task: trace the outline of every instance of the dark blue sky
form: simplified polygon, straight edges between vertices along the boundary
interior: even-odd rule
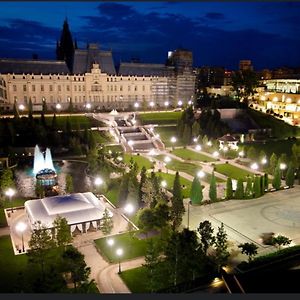
[[[300,67],[300,2],[170,2],[111,2],[107,1],[89,2],[64,2],[0,2],[0,57],[31,58],[32,53],[37,53],[40,58],[55,58],[55,50],[56,42],[59,38],[65,16],[67,16],[73,37],[77,39],[79,47],[85,47],[87,42],[98,42],[103,49],[112,49],[116,62],[123,61],[128,61],[132,58],[137,58],[145,62],[164,63],[167,56],[167,51],[182,47],[192,50],[194,55],[194,66],[206,65],[223,66],[230,69],[236,69],[240,59],[251,59],[256,69],[273,68],[285,65],[290,66]]]

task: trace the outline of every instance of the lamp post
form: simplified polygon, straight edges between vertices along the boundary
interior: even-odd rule
[[[170,142],[171,140],[173,150],[174,150],[174,146],[177,141],[176,137],[172,136],[174,137],[171,137]]]
[[[107,240],[107,243],[111,248],[114,244],[114,239],[110,238]]]
[[[171,158],[167,156],[164,158],[165,166],[167,171],[167,175],[168,173],[167,162],[168,164],[171,160]]]
[[[165,108],[167,109],[169,105],[169,101],[165,101],[164,104]]]
[[[21,233],[22,241],[22,252],[25,252],[24,239],[23,234],[27,227],[27,225],[23,222],[19,222],[16,226],[16,228],[17,232]]]
[[[94,183],[96,187],[96,192],[97,192],[100,186],[103,185],[104,182],[102,178],[98,177],[96,177],[94,181]]]
[[[57,103],[56,105],[56,109],[59,114],[60,109],[62,108],[60,103]]]
[[[9,200],[11,203],[12,199],[12,198],[15,194],[15,190],[14,190],[11,188],[9,188],[9,189],[5,191],[5,195],[9,197]],[[12,207],[12,211],[13,213],[13,209]]]
[[[200,145],[196,145],[195,149],[197,150],[195,151],[201,151],[202,149],[202,148]]]
[[[252,163],[254,164],[250,164],[252,165],[250,166],[252,170],[256,170],[254,171],[258,170],[258,164],[256,163]]]
[[[25,106],[22,104],[20,104],[19,107],[18,107],[21,112],[21,113],[25,110]]]
[[[86,104],[86,109],[89,110],[91,109],[91,104],[89,103]]]
[[[198,177],[201,179],[205,177],[205,171],[204,173],[201,169],[197,174],[197,178]]]
[[[116,251],[116,253],[119,258],[119,267],[118,274],[121,274],[121,257],[123,254],[123,249],[122,248],[118,248]]]
[[[129,213],[129,215],[133,213],[135,209],[133,205],[134,204],[128,203],[127,203],[124,208],[124,210],[128,215]]]
[[[285,163],[280,163],[279,167],[281,171],[281,178],[283,178],[283,173],[286,168],[287,167]]]

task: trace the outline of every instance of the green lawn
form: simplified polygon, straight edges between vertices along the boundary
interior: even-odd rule
[[[165,180],[167,182],[167,186],[166,188],[171,192],[172,192],[175,175],[171,174],[161,173],[163,172],[157,172],[156,175],[161,177],[161,180]],[[182,190],[183,198],[189,198],[190,194],[190,190],[191,188],[192,182],[182,177],[180,177],[180,181],[182,188],[183,186]]]
[[[143,125],[150,124],[161,124],[159,125],[166,124],[177,124],[178,119],[181,117],[182,112],[152,112],[150,113],[140,113],[139,112],[138,117]]]
[[[2,236],[0,239],[0,271],[1,269],[0,276],[0,289],[1,293],[5,293],[14,292],[14,286],[17,285],[18,280],[19,276],[19,273],[25,270],[27,263],[27,255],[21,255],[15,256],[12,249],[11,240],[9,236]]]
[[[124,162],[127,164],[129,164],[131,157],[133,158],[134,162],[136,162],[138,165],[140,171],[144,165],[146,169],[151,169],[153,164],[152,162],[151,162],[146,158],[139,155],[136,155],[124,154]]]
[[[217,160],[213,158],[208,156],[201,153],[198,153],[194,151],[188,149],[180,148],[181,149],[176,149],[172,151],[173,154],[183,159],[187,160],[191,160],[205,162],[213,162]]]
[[[111,202],[116,206],[118,206],[118,200],[120,184],[120,179],[111,179],[107,190],[104,194],[108,199]]]
[[[144,266],[140,267],[124,271],[120,274],[121,277],[129,289],[132,293],[149,293],[150,291],[147,283],[148,281],[148,277],[146,272],[146,268]]]
[[[107,151],[111,150],[113,152],[124,152],[123,147],[120,145],[112,145],[110,146],[105,146],[105,150]]]
[[[60,128],[64,128],[67,122],[68,117],[69,119],[71,124],[71,128],[73,129],[84,128],[90,128],[92,125],[92,120],[89,118],[85,116],[78,116],[74,115],[68,116],[61,116],[58,114],[56,114],[56,116],[57,126]],[[53,116],[46,116],[45,119],[46,120],[46,124],[50,126],[52,123]]]
[[[185,163],[173,158],[170,159],[172,160],[168,163],[167,164],[167,168],[176,171],[181,171],[191,175],[191,176],[195,176],[196,175],[198,171],[202,169],[202,167],[191,163]],[[159,155],[155,157],[157,159],[164,162],[166,155]]]
[[[96,246],[101,254],[110,262],[118,262],[119,258],[116,254],[116,249],[121,248],[123,249],[123,254],[120,261],[123,261],[139,257],[144,256],[146,252],[147,243],[147,239],[138,239],[137,237],[133,236],[129,233],[121,234],[109,237],[114,239],[114,245],[110,247],[107,243],[107,238],[102,238],[95,240]]]
[[[272,130],[272,134],[277,137],[280,138],[290,137],[295,136],[295,137],[300,136],[300,129],[299,127],[290,125],[285,122],[274,117],[270,115],[251,109],[249,109],[248,112],[252,119],[262,128],[271,128]]]
[[[19,206],[23,206],[25,201],[28,199],[19,199],[19,198],[11,201],[11,202],[7,200],[3,202],[3,208],[0,209],[0,227],[4,227],[8,225],[7,224],[4,212],[4,208],[15,207]]]
[[[266,154],[270,159],[270,157],[273,152],[279,157],[282,153],[286,153],[289,157],[292,153],[292,148],[293,144],[300,144],[300,139],[294,140],[288,140],[284,139],[286,140],[278,140],[274,141],[270,140],[265,142],[266,143],[256,143],[245,145],[246,152],[248,148],[252,146],[255,148],[258,154],[262,149]]]
[[[160,139],[162,140],[166,147],[176,146],[183,146],[183,143],[181,139],[177,137],[177,126],[168,126],[166,127],[156,127],[154,128],[154,132],[159,134],[160,135]],[[172,144],[170,140],[173,136],[177,138],[177,139],[176,143]]]
[[[232,178],[235,179],[243,178],[243,180],[246,180],[246,177],[249,175],[253,175],[253,173],[243,169],[237,167],[229,164],[217,164],[215,167],[216,171],[227,176]]]
[[[110,143],[112,140],[112,138],[111,135],[107,132],[100,131],[102,132],[96,131],[92,131],[92,133],[96,142],[97,143],[101,144]]]

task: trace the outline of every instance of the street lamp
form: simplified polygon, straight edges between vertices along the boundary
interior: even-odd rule
[[[267,162],[267,159],[265,157],[263,158],[262,158],[261,162],[264,166]]]
[[[204,178],[205,176],[205,174],[202,170],[198,172],[197,175],[199,178]]]
[[[280,163],[279,167],[281,171],[281,178],[283,178],[283,173],[287,166],[285,163]]]
[[[96,192],[100,193],[99,192],[99,190],[98,190],[100,186],[104,183],[103,179],[99,177],[96,177],[94,181],[94,183],[96,187]]]
[[[217,158],[219,156],[219,152],[218,151],[214,151],[212,155]]]
[[[5,195],[9,197],[9,200],[11,203],[12,199],[12,198],[15,194],[15,190],[14,190],[11,188],[9,188],[9,189],[5,191]],[[12,211],[13,213],[13,208]]]
[[[123,249],[122,248],[118,248],[116,251],[116,253],[119,258],[119,267],[118,274],[121,274],[121,257],[123,254]]]
[[[178,106],[182,107],[181,106],[183,105],[183,103],[180,99],[178,102]]]
[[[203,148],[199,145],[196,145],[195,149],[198,151],[201,151],[202,149]]]
[[[23,234],[27,227],[27,225],[23,222],[19,222],[16,226],[16,228],[17,232],[21,233],[22,239],[22,252],[25,252],[24,239]]]
[[[155,105],[155,104],[152,100],[149,104],[151,108],[152,109]]]
[[[210,141],[208,141],[207,144],[207,146],[211,147],[212,146],[212,142]]]
[[[124,210],[127,214],[132,214],[133,213],[135,209],[133,205],[130,203],[129,203],[125,205]]]
[[[135,102],[134,105],[135,108],[138,108],[139,107],[139,103],[137,102]]]
[[[238,154],[240,157],[244,157],[245,154],[244,151],[240,151]]]
[[[258,168],[258,164],[256,163],[252,163],[254,164],[250,164],[252,165],[250,166],[252,170],[257,170]]]
[[[91,104],[89,103],[86,104],[86,109],[89,109],[87,110],[91,109]]]
[[[164,179],[161,183],[161,185],[164,189],[165,188],[167,187],[167,183]]]
[[[19,110],[24,111],[25,110],[25,106],[22,104],[19,105]]]
[[[192,105],[193,102],[190,100],[188,102],[189,105]]]
[[[174,151],[174,144],[175,144],[177,140],[176,137],[173,136],[173,138],[172,136],[170,140],[173,145],[172,146]]]
[[[59,103],[56,104],[56,109],[59,110],[61,109],[61,104]]]
[[[165,101],[164,104],[166,108],[169,106],[169,102],[167,101]]]
[[[110,238],[107,240],[107,243],[111,248],[114,244],[114,239]]]
[[[130,141],[129,139],[128,144],[131,148],[134,143],[132,140],[131,140]]]
[[[167,156],[164,158],[164,160],[167,172],[168,174],[167,162],[168,164],[171,160],[171,158]]]

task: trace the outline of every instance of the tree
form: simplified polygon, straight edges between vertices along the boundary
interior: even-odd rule
[[[224,228],[224,224],[222,222],[220,227],[218,227],[218,231],[216,235],[215,242],[215,247],[216,261],[218,269],[218,271],[219,271],[221,267],[225,265],[228,259],[229,255],[229,253],[227,249],[228,248],[227,243],[227,235]]]
[[[248,149],[247,153],[247,157],[252,160],[255,160],[257,157],[257,153],[254,147],[252,146]]]
[[[13,111],[14,119],[16,120],[20,118],[19,110],[18,109],[16,99],[14,102]]]
[[[143,208],[145,209],[141,209],[138,214],[138,219],[137,223],[140,230],[147,233],[152,230],[156,228],[156,218],[154,210],[149,208]]]
[[[44,97],[42,100],[42,115],[45,115],[47,112],[48,111],[47,106],[46,100]]]
[[[182,221],[182,217],[184,213],[185,209],[184,209],[182,193],[181,189],[180,178],[178,171],[177,170],[175,177],[173,187],[173,196],[171,199],[172,204],[171,211],[171,215],[173,222],[173,229],[176,229],[180,225]]]
[[[193,205],[196,204],[200,204],[203,199],[203,195],[201,183],[200,184],[199,180],[197,176],[195,176],[192,183],[190,194],[190,199]]]
[[[210,182],[209,193],[209,197],[211,201],[216,201],[217,199],[217,194],[216,183],[216,179],[213,171],[212,173]]]
[[[67,245],[71,243],[73,238],[72,237],[70,230],[70,228],[66,219],[67,218],[64,218],[59,216],[54,220],[53,224],[55,228],[56,233],[55,238],[56,242],[58,247],[61,247],[66,248]]]
[[[104,235],[110,234],[113,228],[113,222],[112,217],[111,217],[107,208],[105,208],[103,215],[102,221],[101,230],[102,231]]]
[[[295,142],[292,147],[292,160],[294,168],[298,168],[299,170],[300,166],[300,143],[298,146]]]
[[[69,113],[73,113],[74,109],[72,101],[72,98],[70,98],[69,101],[68,111]]]
[[[51,123],[52,130],[56,131],[58,129],[57,120],[56,114],[54,113],[52,120],[52,125]]]
[[[250,198],[254,197],[253,196],[253,181],[251,176],[248,176],[247,179],[245,191],[245,197]]]
[[[13,173],[11,169],[10,168],[7,168],[3,169],[0,179],[0,186],[2,194],[4,194],[7,189],[11,188],[15,188],[15,185],[13,177]]]
[[[261,189],[260,176],[255,176],[254,180],[253,189],[254,193],[254,197],[256,198],[260,197],[262,193],[261,194]]]
[[[141,190],[143,194],[142,196],[142,200],[146,207],[150,207],[151,204],[153,200],[154,194],[154,189],[151,181],[149,180],[151,179],[146,178],[145,182],[144,182],[142,187]]]
[[[182,138],[184,144],[186,145],[190,144],[192,135],[192,131],[191,128],[189,124],[185,124]]]
[[[72,175],[68,174],[66,176],[66,187],[65,189],[67,194],[73,193],[74,192],[73,179]]]
[[[264,185],[266,190],[268,191],[269,187],[269,177],[267,173],[265,173],[264,176]]]
[[[257,245],[256,245],[253,243],[249,243],[245,242],[247,243],[241,244],[237,247],[240,248],[242,253],[248,256],[249,263],[250,263],[255,255],[257,255],[258,251],[257,252],[258,248]]]
[[[293,241],[291,240],[287,237],[280,235],[276,236],[278,237],[273,237],[271,243],[271,244],[279,248],[280,250],[281,246],[285,246],[290,245],[290,243]]]
[[[215,237],[213,236],[214,228],[213,230],[212,225],[208,220],[201,222],[198,227],[197,230],[200,236],[200,239],[203,253],[206,254],[209,247],[213,245],[215,241]]]
[[[146,181],[147,177],[146,173],[147,171],[145,167],[143,166],[140,173],[140,179],[138,195],[139,197],[139,202],[140,206],[141,206],[143,199],[143,195],[144,193],[142,189]]]
[[[277,190],[279,190],[281,186],[281,171],[279,165],[277,165],[277,167],[275,169],[274,176],[272,182],[272,186]]]
[[[287,186],[289,187],[293,187],[294,185],[295,175],[295,171],[292,165],[292,163],[290,163],[288,167],[288,169],[286,175],[285,181]]]
[[[259,153],[259,160],[260,162],[264,159],[266,158],[266,154],[262,149]]]
[[[195,121],[194,122],[192,126],[192,136],[196,138],[199,136],[201,128],[200,129],[200,125],[199,122]]]
[[[89,275],[90,273],[90,269],[86,264],[84,260],[84,255],[80,253],[77,249],[72,246],[68,248],[65,251],[62,256],[63,260],[63,268],[64,272],[70,272],[71,274],[71,278],[73,282],[75,290],[79,287],[88,282]]]
[[[148,241],[147,239],[147,245],[145,259],[145,264],[143,265],[146,269],[147,277],[149,281],[148,282],[149,289],[151,293],[158,289],[159,286],[161,285],[159,279],[159,264],[161,263],[160,254],[160,249],[158,243],[156,243],[151,237]]]
[[[233,198],[233,193],[232,180],[229,176],[227,179],[226,186],[226,191],[225,196],[227,200],[228,198],[228,200]]]
[[[45,273],[45,264],[47,260],[49,257],[50,250],[55,247],[55,241],[53,240],[49,230],[39,221],[35,222],[33,231],[32,232],[31,237],[28,244],[30,249],[29,249],[28,253],[29,259],[31,262],[39,264],[41,267],[42,277],[44,277]]]
[[[237,187],[235,193],[235,199],[243,199],[244,197],[244,190],[243,179],[241,178],[239,178],[237,182]]]
[[[161,202],[157,204],[154,210],[155,217],[155,221],[157,228],[161,229],[167,226],[171,218],[170,213],[170,209],[168,205],[168,204]]]
[[[269,169],[269,173],[273,175],[274,175],[276,167],[278,163],[278,159],[276,154],[274,153],[272,153],[270,160]]]
[[[118,198],[118,204],[119,206],[123,206],[127,199],[129,191],[128,188],[129,179],[129,175],[127,172],[122,178],[122,180],[120,186]]]

